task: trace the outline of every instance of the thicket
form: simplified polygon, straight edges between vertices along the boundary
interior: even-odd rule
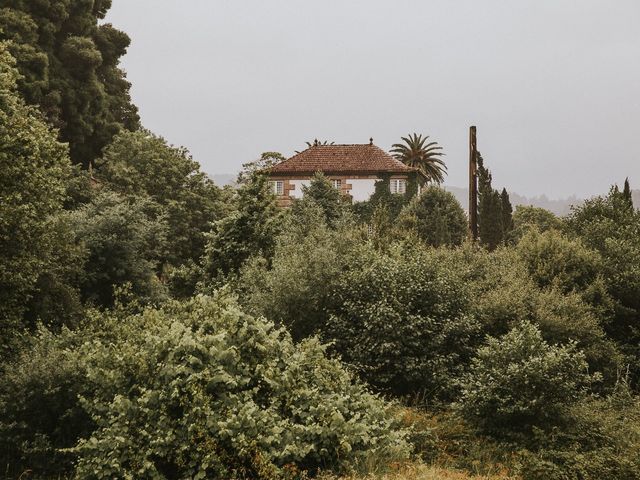
[[[43,329],[33,339],[28,353],[15,358],[0,384],[0,404],[4,413],[0,426],[1,444],[39,474],[69,471],[73,461],[78,478],[278,478],[286,472],[317,471],[320,467],[340,471],[356,468],[372,457],[395,462],[409,457],[409,444],[392,407],[354,380],[338,361],[327,358],[325,347],[314,338],[295,344],[286,331],[265,320],[246,315],[228,298],[197,297],[185,303],[171,302],[158,309],[149,307],[138,313],[120,306],[107,313],[94,312],[81,328],[56,335]],[[21,394],[21,402],[14,402],[15,394]]]
[[[184,148],[176,148],[150,132],[139,129],[117,61],[129,41],[110,26],[96,26],[110,2],[84,3],[74,10],[65,2],[36,16],[30,2],[2,4],[2,35],[12,43],[0,45],[0,323],[3,339],[0,356],[0,452],[8,476],[30,471],[44,479],[73,474],[78,478],[303,478],[324,469],[339,473],[407,460],[413,451],[428,462],[458,451],[455,465],[466,468],[490,450],[524,478],[567,479],[640,478],[639,384],[640,374],[640,213],[634,208],[630,186],[587,201],[564,218],[534,207],[511,207],[507,192],[492,189],[490,171],[482,164],[479,244],[467,242],[465,212],[452,195],[436,186],[425,186],[419,195],[413,178],[405,195],[391,194],[387,179],[378,182],[372,200],[353,205],[319,174],[290,209],[279,209],[263,169],[282,158],[274,151],[247,165],[236,189],[215,187]],[[75,109],[95,93],[96,107],[75,115]],[[392,400],[414,404],[409,411],[387,401]],[[66,35],[74,21],[83,25],[74,35]],[[96,167],[82,171],[73,162]],[[47,122],[60,122],[60,133]]]

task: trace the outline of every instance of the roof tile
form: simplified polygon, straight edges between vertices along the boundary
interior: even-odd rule
[[[388,173],[407,173],[418,170],[404,164],[374,144],[343,144],[341,145],[315,145],[270,168],[270,174],[312,174],[318,171],[326,173],[352,173],[373,174],[381,172]]]

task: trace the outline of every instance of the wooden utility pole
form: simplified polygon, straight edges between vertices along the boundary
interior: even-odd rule
[[[472,241],[477,241],[478,237],[478,212],[477,169],[477,153],[476,130],[475,126],[470,126],[469,145],[469,230]]]

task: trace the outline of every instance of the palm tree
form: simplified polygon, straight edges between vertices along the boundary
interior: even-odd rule
[[[334,142],[328,142],[327,140],[321,141],[316,138],[313,142],[309,141],[305,142],[308,148],[310,148],[313,146],[322,146],[333,145],[336,143]],[[301,153],[301,151],[296,150],[295,153],[297,154]]]
[[[441,152],[442,148],[435,142],[426,143],[430,136],[423,136],[415,133],[401,138],[404,143],[398,143],[393,145],[391,151],[394,157],[410,167],[418,168],[427,181],[432,181],[439,184],[443,182],[448,168],[440,157],[445,155]]]

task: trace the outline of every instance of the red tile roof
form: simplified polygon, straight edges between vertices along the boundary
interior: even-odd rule
[[[270,168],[269,174],[313,174],[318,171],[331,174],[344,173],[374,174],[381,173],[409,173],[417,170],[404,164],[373,144],[345,144],[341,145],[315,145]]]

